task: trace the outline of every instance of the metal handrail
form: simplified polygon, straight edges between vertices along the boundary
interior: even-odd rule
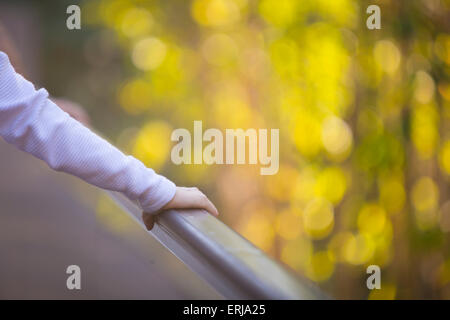
[[[224,297],[230,299],[328,299],[325,294],[309,280],[298,277],[262,252],[248,241],[219,220],[203,210],[169,210],[160,214],[152,230],[148,232],[192,270],[202,278]],[[108,192],[115,201],[144,228],[139,206],[128,199],[120,193],[114,192]]]

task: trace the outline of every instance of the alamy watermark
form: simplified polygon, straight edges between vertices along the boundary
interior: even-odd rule
[[[367,267],[366,272],[368,274],[370,274],[366,281],[367,288],[370,290],[377,289],[381,289],[381,270],[379,266],[377,265],[371,265]]]
[[[366,23],[366,25],[369,30],[380,29],[381,29],[381,10],[379,6],[377,5],[369,5],[367,8],[366,13],[371,15],[367,18]]]
[[[77,5],[69,5],[66,10],[66,13],[70,15],[66,18],[66,25],[67,29],[72,30],[76,29],[79,30],[81,29],[81,10],[79,6]]]
[[[241,129],[225,129],[225,138],[221,130],[213,128],[203,131],[202,121],[194,121],[193,139],[189,130],[183,128],[179,128],[173,131],[170,140],[178,142],[172,149],[171,154],[171,160],[175,165],[186,164],[250,164],[254,165],[261,164],[260,175],[273,175],[277,173],[279,168],[279,129],[270,129],[270,153],[269,150],[269,144],[268,129],[249,129],[245,130]],[[203,142],[209,143],[203,148]],[[247,149],[248,151],[248,160],[247,157]]]
[[[69,265],[66,270],[66,274],[70,274],[66,281],[66,285],[67,289],[72,290],[81,290],[81,270],[79,266],[77,265]]]

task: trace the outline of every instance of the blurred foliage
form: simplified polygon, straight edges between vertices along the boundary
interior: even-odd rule
[[[122,148],[181,185],[198,185],[215,200],[226,222],[271,255],[314,281],[338,298],[388,299],[401,298],[450,298],[450,207],[448,187],[450,168],[450,0],[390,0],[368,1],[346,0],[195,0],[189,1],[89,0],[81,3],[83,28],[72,41],[65,30],[58,36],[47,30],[52,39],[47,48],[48,69],[56,63],[63,65],[50,71],[47,80],[58,93],[73,97],[89,107],[95,124]],[[280,172],[273,176],[260,176],[257,168],[250,166],[173,165],[170,161],[170,132],[177,127],[192,130],[193,120],[203,120],[203,128],[280,128]],[[382,267],[382,289],[370,292],[366,287],[366,266],[376,264]],[[368,30],[366,9],[371,3],[381,6],[382,30]],[[64,53],[74,59],[63,67]]]

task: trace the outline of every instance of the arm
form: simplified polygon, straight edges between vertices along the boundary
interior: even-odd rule
[[[0,52],[0,134],[6,141],[44,161],[53,169],[74,175],[93,185],[106,189],[122,192],[130,199],[138,201],[144,211],[152,213],[157,211],[173,199],[176,191],[175,184],[146,167],[138,160],[130,156],[126,156],[119,150],[62,111],[58,106],[48,99],[48,92],[44,89],[35,90],[32,84],[16,73],[10,63],[6,54]]]

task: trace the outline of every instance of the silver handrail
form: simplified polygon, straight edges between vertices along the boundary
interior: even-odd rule
[[[219,220],[203,210],[169,210],[159,215],[153,229],[148,232],[192,270],[207,282],[219,293],[227,299],[328,299],[325,294],[309,280],[298,277],[268,256]],[[120,193],[114,192],[108,192],[115,201],[133,218],[143,227],[145,227],[141,218],[141,211],[139,207]]]

